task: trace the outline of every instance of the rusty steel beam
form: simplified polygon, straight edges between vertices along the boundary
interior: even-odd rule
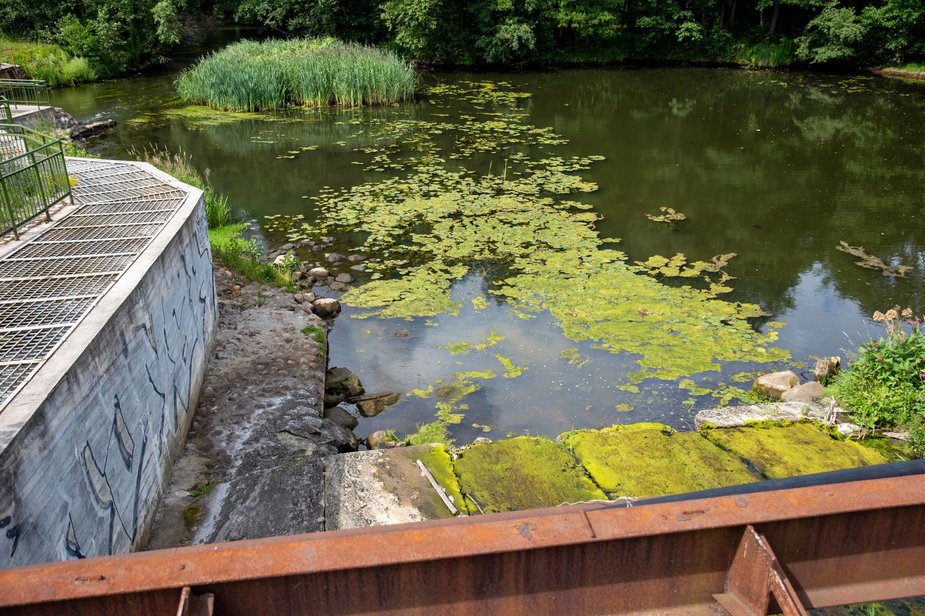
[[[761,613],[782,608],[789,614],[811,608],[925,595],[925,474],[655,503],[625,508],[594,504],[365,529],[244,541],[65,562],[0,571],[0,614],[176,614],[184,587],[189,598],[212,596],[207,608],[218,615],[283,614],[376,614],[386,612],[459,614],[726,613]]]

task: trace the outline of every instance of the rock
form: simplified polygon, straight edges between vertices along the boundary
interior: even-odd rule
[[[295,247],[293,243],[287,243],[282,246],[278,249],[282,252],[287,252],[291,250]]]
[[[347,260],[354,263],[359,262],[365,260],[365,256],[358,254],[352,254],[347,256]]]
[[[328,370],[326,374],[325,387],[326,393],[341,394],[345,397],[354,398],[361,396],[366,393],[362,385],[358,376],[347,368],[335,367]]]
[[[328,408],[324,413],[324,417],[338,425],[349,430],[356,428],[359,422],[357,418],[355,417],[345,409],[335,405],[333,408]]]
[[[369,435],[366,440],[366,443],[369,449],[383,449],[396,447],[398,444],[397,438],[391,432],[383,430],[377,430]]]
[[[360,412],[365,417],[373,417],[379,414],[388,407],[398,402],[401,396],[397,393],[393,392],[379,392],[366,394],[356,397],[348,398],[348,402],[355,404]]]
[[[345,283],[351,283],[354,279],[350,274],[346,273],[341,273],[336,276],[335,279],[336,282]]]
[[[837,425],[837,429],[840,434],[844,436],[854,436],[859,435],[864,431],[861,427],[855,424],[849,423],[841,423]]]
[[[316,295],[312,292],[301,293],[302,298],[302,302],[310,304],[316,300]]]
[[[293,300],[297,303],[301,304],[305,302],[305,294],[299,293],[297,293],[293,295]]]
[[[695,417],[695,426],[698,430],[705,426],[720,428],[740,427],[755,422],[796,422],[808,419],[825,422],[830,420],[831,415],[840,413],[841,409],[832,407],[814,402],[772,402],[759,404],[717,408],[702,410]]]
[[[351,270],[359,272],[364,272],[367,270],[366,269],[364,265],[355,265],[350,267]]]
[[[273,265],[278,266],[276,267],[282,266],[285,260],[285,255],[277,253],[271,253],[267,256],[273,258]]]
[[[313,310],[315,314],[322,318],[334,318],[341,312],[341,306],[337,300],[330,298],[317,298],[312,304]]]
[[[306,278],[304,273],[299,271],[296,271],[291,274],[290,279],[291,277],[292,282],[299,282]]]
[[[753,388],[755,392],[762,396],[774,400],[778,400],[782,398],[783,393],[798,385],[799,381],[798,376],[791,371],[783,371],[763,375],[757,378],[753,384]]]
[[[302,262],[299,267],[299,271],[304,272],[302,273],[308,274],[309,270],[309,266],[306,264],[308,263]]]
[[[338,292],[344,292],[348,290],[349,286],[344,283],[335,281],[330,283],[328,287],[331,291]]]
[[[493,443],[492,439],[490,439],[486,437],[479,437],[475,439],[474,438],[473,444],[491,444]]]
[[[345,396],[343,394],[331,393],[325,393],[324,398],[323,404],[325,409],[333,408],[345,400]]]
[[[343,453],[357,451],[359,444],[359,439],[352,431],[336,423],[329,419],[324,419],[318,439],[321,443],[331,445],[336,448],[339,453]]]
[[[336,253],[329,253],[325,255],[329,263],[335,264],[341,262],[344,258],[342,254]]]
[[[316,314],[314,313],[313,304],[310,302],[304,302],[299,306],[304,313],[309,314]]]
[[[85,125],[80,125],[71,129],[70,134],[70,139],[75,140],[84,140],[98,135],[116,126],[116,121],[111,119],[106,120]]]
[[[833,357],[818,359],[816,362],[814,373],[814,377],[816,381],[822,383],[823,385],[827,384],[828,380],[837,373],[840,367],[840,357],[836,356],[831,356]]]
[[[306,273],[310,276],[317,280],[323,280],[329,277],[329,271],[322,267],[313,267]]]
[[[819,382],[813,381],[809,381],[791,389],[783,393],[781,399],[790,402],[804,402],[815,401],[823,396],[823,386]]]

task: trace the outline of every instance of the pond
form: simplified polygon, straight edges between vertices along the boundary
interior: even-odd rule
[[[354,278],[330,335],[332,366],[349,366],[369,390],[405,393],[400,402],[359,426],[359,437],[378,429],[447,437],[462,445],[481,435],[496,439],[511,434],[557,434],[575,428],[653,421],[689,429],[696,411],[745,399],[755,374],[780,369],[811,371],[816,357],[850,354],[881,329],[868,316],[897,304],[920,310],[925,262],[922,188],[925,184],[925,86],[880,78],[712,69],[567,69],[517,74],[426,74],[418,101],[391,108],[306,111],[240,117],[185,108],[172,91],[172,71],[54,92],[54,102],[82,120],[113,117],[120,125],[89,149],[106,157],[125,157],[150,144],[187,152],[197,167],[252,221],[253,232],[273,248],[291,240],[332,238],[321,253],[305,247],[299,256],[326,266],[325,252],[368,257],[327,266]],[[843,247],[881,259],[863,268]]]

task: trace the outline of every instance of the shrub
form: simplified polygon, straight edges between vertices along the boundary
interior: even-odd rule
[[[923,437],[925,433],[925,334],[922,330],[922,318],[914,317],[911,310],[894,308],[885,313],[875,312],[874,319],[886,325],[887,337],[871,341],[861,347],[859,357],[850,368],[838,376],[834,385],[835,396],[851,414],[858,424],[869,429],[878,428],[903,427],[911,431],[913,448],[922,454]]]
[[[336,105],[349,106],[393,104],[412,97],[417,80],[413,68],[392,52],[328,38],[257,42],[245,41],[231,45],[204,58],[180,76],[177,82],[178,93],[186,100],[226,110],[247,111],[278,109],[290,104],[314,106]]]
[[[95,80],[97,76],[96,72],[85,57],[72,56],[58,45],[46,43],[35,43],[0,39],[0,48],[12,48],[15,59],[31,78],[44,80],[51,86],[73,85],[78,83]]]

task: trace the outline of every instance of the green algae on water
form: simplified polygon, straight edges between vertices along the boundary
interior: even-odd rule
[[[757,332],[749,321],[763,314],[758,306],[719,300],[730,278],[723,270],[732,253],[703,260],[690,260],[684,255],[631,264],[623,253],[606,247],[594,226],[599,217],[588,205],[569,198],[575,194],[597,190],[597,185],[580,177],[600,156],[559,157],[546,151],[566,141],[549,129],[530,125],[521,101],[530,95],[511,91],[505,84],[471,82],[432,87],[427,95],[436,107],[448,96],[472,102],[473,113],[453,121],[404,120],[370,123],[367,137],[383,143],[375,148],[373,170],[400,169],[406,173],[340,190],[324,189],[314,197],[322,214],[313,233],[357,234],[365,238],[358,250],[373,256],[366,264],[372,280],[345,292],[340,301],[361,310],[351,318],[423,318],[459,314],[463,304],[450,296],[453,285],[469,273],[484,267],[507,272],[506,278],[494,282],[487,292],[523,319],[548,311],[568,339],[611,352],[633,354],[640,368],[629,377],[634,382],[651,377],[670,380],[720,368],[722,362],[773,362],[787,359],[787,351],[772,346],[777,332]],[[473,155],[502,153],[504,163],[486,173],[477,173],[464,166]],[[650,275],[655,269],[659,278],[676,277],[688,283],[683,286],[667,285]],[[449,350],[461,355],[468,348],[461,344]],[[473,309],[482,309],[483,301],[473,301]],[[440,144],[452,138],[452,150]],[[459,159],[451,167],[446,160]]]

